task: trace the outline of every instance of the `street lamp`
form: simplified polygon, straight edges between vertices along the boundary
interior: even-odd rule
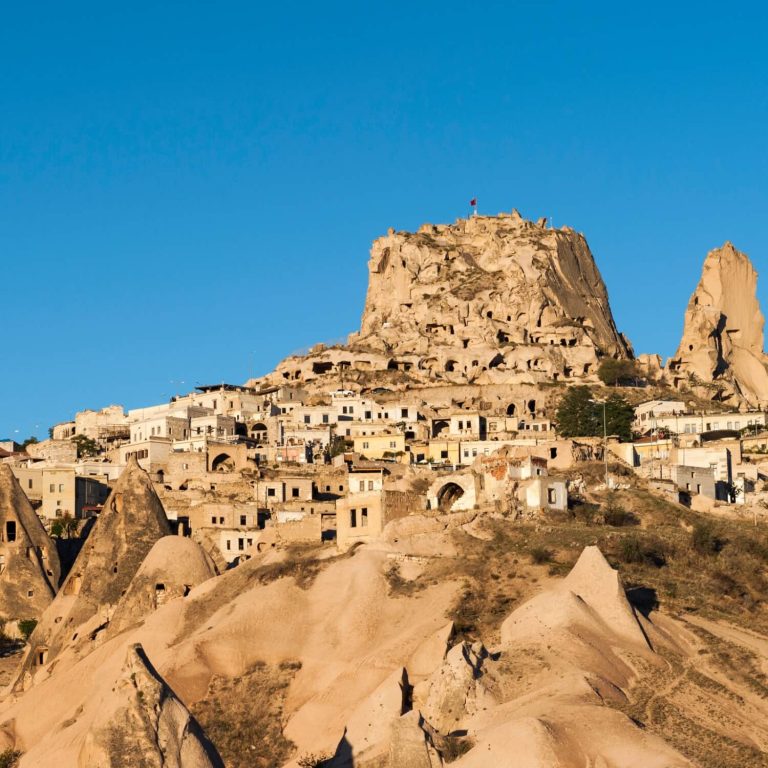
[[[602,400],[590,399],[590,402],[594,404],[602,404],[603,412],[603,425],[604,437],[603,449],[605,473],[605,482],[606,490],[609,490],[609,474],[608,469],[607,446],[607,432],[606,409],[606,400]]]

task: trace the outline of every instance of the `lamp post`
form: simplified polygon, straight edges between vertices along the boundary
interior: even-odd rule
[[[606,407],[606,400],[601,400],[591,399],[590,402],[597,404],[602,404],[603,412],[603,428],[604,436],[603,449],[605,473],[605,482],[606,490],[609,490],[609,477],[607,451],[607,430]]]

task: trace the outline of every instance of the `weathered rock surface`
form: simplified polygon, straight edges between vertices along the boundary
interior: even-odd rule
[[[60,575],[60,566],[57,551],[8,464],[0,464],[0,617],[6,620],[38,618],[52,601],[57,589]]]
[[[423,711],[424,716],[432,726],[445,735],[461,729],[467,718],[484,708],[495,704],[495,699],[487,690],[482,680],[482,666],[488,654],[482,643],[469,644],[465,641],[457,644],[449,651],[444,663],[431,677],[428,696]]]
[[[269,378],[274,381],[310,381],[324,375],[338,375],[344,370],[348,382],[363,371],[406,371],[411,379],[455,384],[534,383],[547,380],[567,380],[594,376],[601,357],[629,357],[632,353],[627,341],[617,330],[610,309],[606,288],[584,237],[569,228],[548,229],[545,222],[526,221],[516,212],[494,216],[478,216],[449,225],[424,225],[415,233],[391,231],[373,243],[369,264],[369,283],[361,330],[350,336],[346,347],[315,348],[306,356],[285,359]]]
[[[709,252],[704,263],[701,279],[690,300],[685,315],[684,331],[678,351],[668,364],[668,374],[675,385],[698,382],[717,386],[702,388],[701,394],[724,400],[742,400],[752,407],[768,404],[768,358],[764,353],[764,318],[756,295],[757,273],[748,257],[727,241],[722,247]]]
[[[104,699],[100,717],[93,725],[86,736],[78,761],[79,768],[217,768],[223,764],[215,749],[205,737],[199,725],[155,670],[140,645],[135,644],[128,648],[124,667],[109,696]]]
[[[30,639],[30,648],[22,668],[21,682],[27,686],[33,666],[50,662],[66,646],[83,646],[95,641],[107,626],[120,599],[126,592],[143,561],[157,540],[171,533],[168,518],[147,474],[139,466],[135,458],[131,458],[109,497],[85,544],[56,597],[47,609]],[[46,649],[41,657],[38,648]]]
[[[140,622],[162,605],[173,599],[186,596],[193,588],[217,574],[217,570],[210,556],[193,540],[178,536],[167,536],[157,540],[134,577],[127,591],[120,601],[108,628],[108,636],[112,636]]]

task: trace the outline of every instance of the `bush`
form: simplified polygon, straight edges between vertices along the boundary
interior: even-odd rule
[[[554,556],[552,551],[545,547],[538,546],[532,548],[529,553],[533,564],[539,565],[552,562]]]
[[[20,751],[9,748],[0,753],[0,768],[15,768],[18,764],[19,758],[23,755]]]
[[[654,566],[660,568],[666,564],[666,553],[664,545],[656,539],[644,540],[637,536],[631,535],[622,539],[619,545],[618,557],[623,563],[641,565],[645,564]]]
[[[298,763],[301,768],[321,768],[325,763],[331,759],[332,755],[325,753],[307,753],[298,758]]]
[[[636,383],[637,377],[637,370],[634,361],[626,360],[618,360],[610,358],[603,361],[600,365],[597,372],[598,378],[605,384],[609,386],[617,386],[620,384],[632,384]]]
[[[24,640],[27,641],[37,625],[37,620],[33,619],[18,620],[18,628]],[[0,768],[2,768],[2,764],[0,764]]]
[[[691,536],[691,544],[693,548],[698,554],[710,556],[718,553],[725,544],[717,535],[713,525],[708,521],[702,521],[694,524]]]
[[[624,508],[618,501],[614,492],[608,494],[603,512],[603,520],[606,525],[617,527],[635,525],[639,522],[636,516]]]

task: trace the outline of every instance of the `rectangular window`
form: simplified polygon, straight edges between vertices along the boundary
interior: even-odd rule
[[[272,497],[274,497],[276,494],[276,489],[274,488],[268,488],[267,491],[267,496]]]
[[[372,412],[370,411],[365,411],[364,416],[365,419],[371,419],[372,417]]]
[[[246,515],[240,515],[240,524],[241,526],[245,526],[246,524]]]
[[[224,524],[224,517],[220,516],[219,519],[219,524]]]
[[[49,487],[49,491],[50,493],[54,493],[55,491],[55,484],[50,484]]]
[[[408,418],[408,409],[406,408],[402,408],[401,411],[401,418]]]
[[[213,516],[211,518],[211,523],[215,525],[216,523],[216,518],[217,517]]]
[[[389,447],[394,449],[397,445],[396,441],[390,441],[389,443]]]
[[[374,489],[374,482],[373,480],[369,480],[368,483],[368,490],[371,491]]]
[[[59,484],[59,492],[63,492],[64,490],[64,486],[63,484]]]
[[[33,487],[33,483],[32,479],[29,479],[28,482],[28,487],[31,489]]]
[[[359,491],[362,492],[365,490],[365,481],[361,480],[359,482]]]
[[[323,414],[322,417],[322,421],[325,425],[326,424],[329,422],[329,418],[328,414]]]
[[[294,498],[298,498],[300,494],[300,489],[296,487],[292,488],[292,497]]]
[[[232,541],[228,540],[226,542],[226,548],[227,550],[231,550],[231,542]]]
[[[448,451],[446,450],[442,450],[441,453],[441,458],[448,458]]]
[[[238,550],[242,551],[243,549],[244,551],[244,539],[242,538],[238,538]]]
[[[557,499],[556,494],[556,490],[553,488],[548,488],[548,502],[549,504],[553,504],[555,503]]]
[[[350,527],[353,528],[357,527],[357,518],[356,509],[350,509]]]
[[[304,423],[306,424],[310,424],[310,422],[311,418],[309,414],[305,415],[304,416]]]
[[[368,449],[369,448],[369,444],[366,440],[364,443],[363,441],[363,447],[364,449]]]
[[[361,511],[361,527],[367,527],[368,525],[368,512],[367,508],[362,508]]]

